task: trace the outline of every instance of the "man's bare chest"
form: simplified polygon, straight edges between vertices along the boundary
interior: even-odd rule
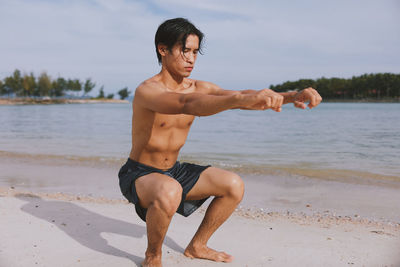
[[[166,114],[156,114],[154,118],[154,122],[153,127],[155,128],[168,130],[166,129],[179,129],[181,130],[185,129],[189,129],[193,122],[195,117],[193,115],[179,114],[174,115]]]

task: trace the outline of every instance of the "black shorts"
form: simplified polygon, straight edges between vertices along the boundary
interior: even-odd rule
[[[203,171],[211,165],[203,166],[193,164],[176,162],[172,168],[165,170],[158,169],[135,161],[128,158],[127,162],[122,166],[118,174],[119,178],[119,183],[121,191],[127,200],[135,205],[136,212],[143,221],[146,221],[146,217],[147,209],[140,206],[135,186],[135,180],[142,176],[152,173],[158,173],[170,176],[180,183],[183,190],[181,203],[176,212],[186,217],[187,217],[203,204],[208,199],[206,198],[199,200],[185,200],[188,192],[193,188]]]

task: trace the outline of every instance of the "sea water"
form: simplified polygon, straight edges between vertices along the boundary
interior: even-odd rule
[[[180,159],[234,170],[243,173],[305,176],[316,178],[339,179],[348,177],[386,179],[400,181],[400,103],[323,103],[314,109],[299,110],[290,105],[285,105],[280,113],[269,110],[259,111],[229,110],[212,116],[196,118],[186,144],[182,149]],[[79,160],[112,161],[123,162],[129,155],[131,144],[131,121],[132,111],[131,104],[117,104],[106,103],[100,104],[19,105],[0,106],[0,151],[3,155],[36,156],[75,158]]]

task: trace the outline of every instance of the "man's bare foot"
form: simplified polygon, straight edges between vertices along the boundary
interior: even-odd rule
[[[142,267],[162,267],[161,261],[161,257],[146,257],[144,261],[141,264]]]
[[[206,246],[195,247],[190,244],[189,244],[184,253],[184,255],[190,258],[193,258],[206,259],[218,262],[232,262],[234,257],[224,252],[219,252],[210,248]]]

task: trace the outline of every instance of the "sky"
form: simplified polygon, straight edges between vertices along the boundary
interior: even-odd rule
[[[114,93],[127,86],[132,93],[140,83],[160,71],[154,47],[154,35],[158,27],[164,20],[176,17],[184,17],[194,23],[205,35],[204,55],[199,56],[191,78],[213,82],[225,89],[261,89],[290,80],[304,78],[337,77],[348,78],[366,73],[388,72],[400,74],[400,0],[339,0],[333,1],[311,0],[298,1],[228,0],[112,0],[0,0],[0,79],[10,75],[16,68],[25,73],[33,72],[36,76],[45,71],[53,78],[60,77],[83,80],[90,78],[97,84],[91,95],[96,96],[102,84],[106,93]]]

